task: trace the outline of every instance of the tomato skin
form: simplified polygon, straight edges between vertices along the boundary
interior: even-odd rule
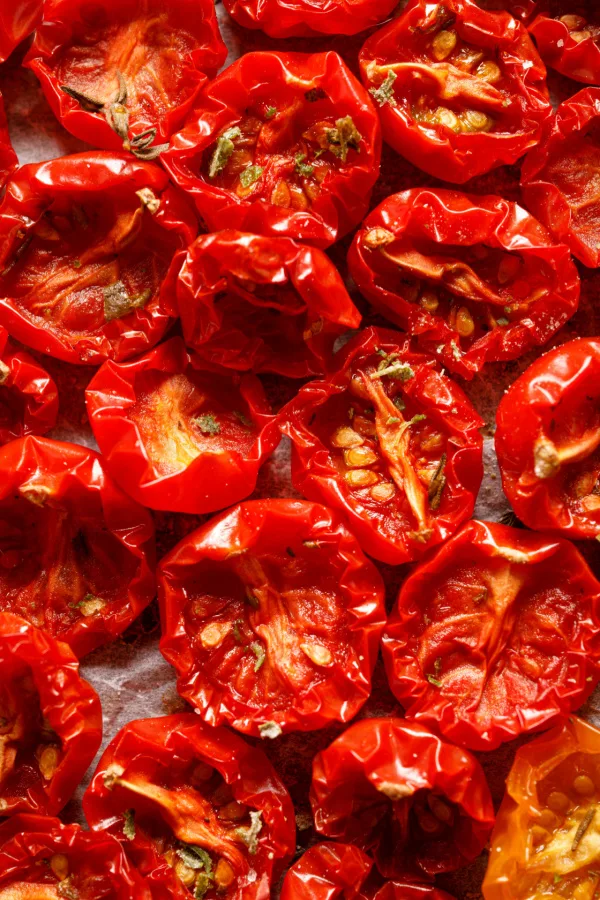
[[[578,41],[572,37],[573,29],[569,29],[558,17],[554,18],[552,13],[576,13],[588,18],[595,15],[596,3],[582,2],[550,4],[550,11],[546,8],[549,4],[543,4],[540,13],[527,28],[535,40],[540,55],[547,66],[576,81],[591,84],[600,84],[600,48],[597,43],[597,35],[588,37],[584,40]],[[598,23],[596,18],[596,33]]]
[[[3,98],[0,93],[0,188],[4,186],[10,175],[14,172],[18,165],[18,161],[17,156],[11,144],[6,115]],[[0,56],[2,52],[1,47],[1,26],[0,29]],[[0,16],[2,15],[0,10]]]
[[[18,44],[30,34],[41,20],[43,0],[3,0],[2,7],[0,11],[0,62],[4,62],[11,54]]]
[[[11,442],[0,449],[0,509],[12,525],[12,531],[1,538],[0,592],[3,608],[32,618],[54,637],[66,642],[79,657],[119,636],[153,599],[155,591],[154,564],[154,526],[149,513],[126,495],[105,472],[100,455],[82,446],[31,436]],[[91,600],[102,602],[98,610],[80,607],[92,593]],[[63,584],[67,570],[69,574],[67,595]]]
[[[403,14],[367,39],[359,55],[362,81],[371,90],[377,90],[387,77],[382,71],[372,78],[378,67],[400,63],[409,67],[426,66],[432,83],[437,74],[459,79],[457,86],[441,83],[437,96],[432,87],[427,94],[427,74],[420,68],[414,71],[415,87],[407,89],[403,83],[405,69],[401,69],[392,88],[391,101],[383,98],[377,103],[385,141],[412,163],[434,177],[461,184],[500,165],[511,164],[540,141],[542,125],[552,114],[545,81],[546,70],[524,26],[507,13],[485,11],[469,0],[451,0],[443,3],[443,13],[459,37],[470,46],[485,53],[500,66],[504,86],[498,88],[448,62],[429,56],[426,44],[429,35],[444,27],[441,4],[434,5],[425,0],[413,0]],[[461,96],[469,88],[474,91],[476,110],[482,106],[492,123],[486,123],[484,131],[471,127],[441,125],[415,117],[411,98],[451,98],[446,106],[465,110]],[[493,131],[493,114],[502,118],[499,131]],[[469,108],[467,92],[464,104]]]
[[[243,896],[245,900],[261,900],[268,895],[270,882],[275,880],[294,852],[296,831],[293,806],[289,794],[265,754],[228,730],[206,726],[194,714],[184,713],[151,719],[136,720],[129,723],[114,737],[102,756],[91,783],[83,797],[84,814],[91,828],[97,832],[106,832],[123,840],[123,811],[133,806],[136,813],[144,807],[137,805],[138,796],[125,788],[106,787],[107,776],[122,769],[125,778],[141,778],[151,784],[158,784],[162,774],[169,772],[169,783],[175,785],[184,799],[201,793],[186,780],[185,774],[196,762],[213,767],[231,789],[235,800],[261,813],[264,826],[258,836],[258,850],[250,859],[258,875],[255,880],[225,893],[226,900]],[[162,854],[159,842],[141,826],[136,825],[135,837],[124,842],[125,851],[138,870],[147,877],[155,900],[184,899],[190,896],[188,889],[183,886]],[[180,836],[193,826],[193,816],[184,803],[171,817],[152,807],[157,824],[169,831],[177,830]],[[210,891],[207,900],[214,900],[216,894]]]
[[[353,242],[348,257],[350,271],[360,290],[382,315],[417,338],[424,349],[436,354],[450,371],[467,379],[473,378],[487,363],[515,359],[534,347],[546,342],[577,310],[580,290],[579,276],[566,245],[556,243],[545,227],[515,203],[493,195],[477,196],[441,189],[416,188],[390,196],[368,216]],[[471,301],[466,308],[475,324],[475,335],[463,338],[455,325],[443,315],[426,310],[409,295],[413,285],[439,294],[447,288],[456,309],[461,300]],[[416,278],[382,255],[381,251],[393,253],[394,243],[372,248],[368,247],[369,236],[377,229],[385,229],[403,250],[420,252],[432,271],[431,277]],[[505,252],[507,261],[517,260],[524,274],[511,275],[508,287],[516,286],[519,291],[511,306],[503,306],[514,294],[503,295],[504,283],[485,274],[481,277],[477,272],[480,244],[491,255]],[[453,287],[451,265],[463,266],[484,286]],[[527,295],[520,307],[520,290],[544,289],[547,295],[531,300]],[[486,291],[490,291],[497,300],[482,303]],[[434,269],[437,264],[442,275],[436,275]],[[490,327],[487,316],[497,323]]]
[[[600,586],[582,557],[571,543],[494,523],[472,520],[409,575],[402,587],[382,641],[383,654],[390,687],[404,707],[407,718],[439,731],[445,738],[472,750],[491,750],[519,735],[551,726],[585,702],[600,678]],[[522,567],[532,567],[527,575]]]
[[[281,893],[281,900],[335,900],[335,898],[354,898],[358,896],[361,888],[373,865],[373,861],[357,847],[347,844],[328,842],[318,844],[308,849],[288,871],[284,880]]]
[[[124,59],[125,71],[121,73],[127,88],[125,106],[129,112],[129,136],[133,137],[151,128],[157,129],[152,145],[166,143],[183,123],[200,90],[225,62],[227,51],[219,32],[214,5],[210,0],[176,0],[166,5],[160,0],[105,0],[91,7],[80,0],[45,0],[42,19],[24,64],[36,73],[46,98],[58,120],[73,135],[102,149],[116,151],[130,149],[128,141],[114,131],[103,112],[91,111],[61,89],[65,85],[109,106],[118,92],[118,83],[113,71]],[[164,97],[154,90],[151,80],[142,83],[140,53],[147,61],[156,63]],[[159,67],[168,57],[171,71]],[[136,44],[135,53],[126,44]],[[127,69],[137,65],[137,71],[132,73]],[[172,46],[164,46],[170,39]]]
[[[0,265],[5,271],[0,280],[0,316],[11,336],[40,351],[75,364],[98,365],[108,358],[122,360],[148,349],[162,337],[170,321],[162,282],[175,251],[190,244],[197,232],[197,221],[184,196],[169,184],[168,176],[156,165],[135,160],[131,155],[99,152],[83,153],[21,167],[9,183],[0,207]],[[132,286],[149,284],[150,296],[143,307],[107,320],[105,310],[87,309],[88,275],[92,289],[104,290],[124,282],[114,280],[119,274],[132,280]],[[55,310],[47,298],[49,318],[37,313],[26,305],[44,304],[49,276],[41,274],[59,251],[54,276],[77,288],[77,278],[83,279],[81,290],[72,292],[83,297],[82,312],[73,300]],[[52,233],[49,239],[39,230],[48,228],[45,213],[55,211],[61,226],[67,229],[63,238]],[[153,215],[136,193],[148,188],[161,203]],[[87,221],[73,228],[63,211],[83,209]],[[140,256],[153,267],[142,273]],[[84,264],[73,255],[93,254]],[[113,272],[120,259],[128,269]],[[128,229],[140,228],[129,243]],[[91,229],[93,238],[88,242],[85,237]],[[56,287],[51,299],[62,292]],[[85,214],[87,204],[92,221]],[[94,273],[100,262],[102,271]]]
[[[385,619],[383,579],[335,513],[318,504],[294,500],[272,499],[245,502],[222,514],[182,540],[159,564],[159,599],[163,632],[160,650],[178,672],[178,690],[211,726],[226,722],[238,730],[256,736],[266,736],[270,725],[281,731],[309,731],[352,718],[367,700]],[[205,629],[220,627],[219,643],[207,640]]]
[[[309,499],[330,505],[341,512],[366,553],[381,561],[397,565],[419,558],[430,547],[450,536],[472,512],[482,477],[482,438],[479,432],[482,421],[460,388],[446,376],[440,374],[433,359],[415,348],[403,335],[386,329],[368,328],[358,334],[335,356],[339,368],[325,380],[308,384],[280,412],[281,429],[292,439],[292,480],[296,489]],[[418,414],[425,415],[447,440],[446,484],[441,504],[431,520],[432,536],[426,541],[411,539],[410,533],[414,526],[409,513],[403,512],[403,520],[397,523],[385,506],[374,506],[348,489],[330,449],[311,423],[316,414],[323,414],[323,428],[327,422],[327,404],[349,395],[349,372],[365,366],[378,355],[378,350],[397,354],[411,366],[415,376],[401,385],[402,397],[411,403]],[[331,426],[351,423],[337,420]]]
[[[175,135],[161,161],[175,182],[192,197],[208,231],[233,229],[276,237],[290,237],[320,248],[328,247],[357,225],[367,212],[372,188],[379,175],[381,135],[378,117],[367,93],[336,52],[313,54],[269,52],[250,52],[231,65],[203,90],[183,129]],[[274,204],[270,193],[268,197],[239,196],[229,185],[218,183],[200,170],[221,134],[241,124],[248,110],[261,114],[263,136],[259,161],[264,168],[263,179],[270,185],[277,169],[274,150],[283,157],[290,156],[281,170],[293,177],[295,149],[290,150],[290,133],[297,149],[301,131],[325,116],[333,126],[338,117],[350,117],[361,136],[358,152],[353,150],[345,161],[331,169],[311,207],[302,209]],[[268,118],[270,108],[277,110],[272,119]],[[307,100],[307,93],[317,99]],[[272,132],[281,126],[282,133]]]
[[[278,0],[267,0],[267,4],[259,0],[225,0],[225,7],[234,20],[244,27],[254,29],[260,29],[273,38],[285,38],[294,36],[337,35],[342,34],[353,35],[379,23],[395,10],[397,0],[362,0],[351,2],[347,0],[323,0],[317,5],[306,0],[295,0],[291,3]]]
[[[476,857],[486,844],[494,819],[492,801],[483,770],[472,755],[439,739],[423,727],[397,718],[366,719],[355,723],[314,758],[310,797],[316,828],[319,833],[335,840],[350,841],[371,852],[381,874],[387,877],[421,881],[432,880],[435,874],[458,869]],[[441,837],[425,836],[409,817],[420,791],[431,791],[436,797],[455,805],[457,818]]]
[[[334,340],[348,328],[358,327],[361,319],[336,268],[320,249],[304,246],[289,238],[264,237],[233,231],[225,231],[215,234],[202,235],[173,261],[168,282],[171,293],[176,295],[186,343],[209,363],[240,371],[273,372],[289,377],[304,378],[322,374],[331,366]]]
[[[421,884],[407,883],[395,881],[388,881],[372,894],[369,890],[363,899],[362,894],[359,900],[455,900],[452,896],[444,891],[427,884]]]
[[[151,508],[198,514],[215,511],[238,501],[254,491],[260,466],[279,444],[280,435],[261,384],[253,374],[240,376],[209,367],[187,350],[181,338],[173,338],[133,362],[118,364],[108,361],[92,379],[86,392],[86,402],[91,425],[109,471],[122,488],[138,502]],[[188,423],[190,414],[185,409],[185,390],[194,385],[194,376],[204,377],[203,384],[211,373],[219,387],[202,395],[208,405],[194,412],[212,410],[211,403],[225,396],[228,403],[238,407],[218,428],[228,427],[226,436],[211,435],[207,447],[189,464],[171,472],[161,471],[161,460],[144,441],[152,431],[160,428],[162,423],[150,407],[146,422],[140,422],[130,412],[145,404],[159,403],[161,382],[145,391],[144,384],[167,373],[178,383],[171,395],[173,407],[169,412],[167,426],[175,427],[171,415],[180,415],[179,424]],[[256,433],[250,442],[246,437],[250,428]],[[179,399],[182,404],[181,408],[174,406]],[[236,421],[236,416],[249,422]]]
[[[23,883],[52,885],[58,882],[47,863],[57,854],[66,859],[70,879],[74,876],[79,887],[83,889],[82,897],[92,897],[91,891],[102,891],[92,895],[112,900],[152,900],[150,889],[140,874],[131,866],[119,842],[110,835],[85,831],[77,824],[66,825],[56,818],[34,815],[18,814],[0,824],[0,889],[8,890],[10,886]]]
[[[0,382],[2,386],[0,397],[0,445],[29,434],[43,434],[53,428],[56,422],[59,403],[58,391],[55,382],[41,365],[28,354],[14,347],[8,338],[8,332],[0,325]]]
[[[15,674],[31,673],[35,691],[39,697],[40,711],[61,743],[62,758],[49,779],[43,778],[30,749],[27,755],[23,754],[14,773],[16,777],[11,785],[10,771],[0,787],[2,815],[24,812],[32,812],[56,815],[72,796],[99,748],[102,734],[102,712],[99,698],[91,686],[80,677],[78,661],[67,645],[11,613],[1,612],[0,617],[0,663],[3,673],[3,689],[8,688]],[[30,705],[19,711],[24,716],[25,728],[33,712]],[[15,744],[19,748],[19,737]]]

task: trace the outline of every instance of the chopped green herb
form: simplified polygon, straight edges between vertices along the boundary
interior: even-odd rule
[[[212,435],[220,433],[221,429],[213,413],[208,413],[197,417],[194,421],[202,433]]]
[[[453,356],[455,360],[460,360],[462,357],[462,352],[458,346],[455,340],[450,341],[450,347],[452,351]]]
[[[396,73],[390,69],[387,74],[386,79],[376,88],[369,89],[369,92],[380,106],[383,106],[387,104],[393,107],[397,106],[397,102],[394,97],[394,84],[397,78]]]
[[[194,891],[194,900],[202,900],[211,886],[212,880],[206,873],[198,873]]]
[[[235,148],[234,141],[242,136],[241,130],[237,126],[226,130],[219,138],[209,166],[209,177],[212,178],[221,173],[227,164]]]
[[[261,738],[271,739],[275,739],[282,734],[282,729],[277,723],[270,721],[259,726],[259,731]]]
[[[250,813],[251,824],[249,828],[240,828],[236,829],[236,833],[247,846],[250,854],[255,855],[258,850],[258,837],[263,827],[262,814],[260,811],[251,810]]]
[[[256,165],[250,165],[239,174],[240,181],[243,187],[247,188],[254,184],[261,178],[264,168]]]
[[[336,120],[336,127],[327,132],[327,139],[329,146],[329,150],[337,157],[346,162],[349,149],[360,150],[360,143],[362,136],[358,131],[351,117],[347,116]]]
[[[256,657],[256,662],[254,668],[255,673],[258,672],[264,663],[266,656],[264,645],[260,642],[253,642],[250,646],[250,648]]]
[[[412,417],[408,424],[411,425],[418,423],[422,421],[426,420],[427,416],[424,414],[416,414],[416,415]]]
[[[434,675],[429,674],[425,677],[427,677],[427,681],[433,685],[439,688],[442,687],[442,682],[437,679],[436,679]]]
[[[134,819],[135,813],[133,809],[126,809],[123,814],[123,832],[125,837],[129,840],[133,840],[136,835],[135,821]]]
[[[389,416],[386,422],[387,426],[388,425],[400,423],[402,421],[400,418],[393,416]]]
[[[498,325],[503,326],[507,326],[510,322],[505,318],[501,317],[496,320]]]
[[[210,877],[212,873],[213,866],[211,857],[203,848],[193,845],[181,843],[176,852],[180,859],[190,868],[194,870],[203,870]]]
[[[248,428],[251,428],[253,424],[251,420],[246,417],[242,412],[234,410],[233,415],[239,420],[241,424]]]
[[[401,395],[396,395],[392,400],[393,404],[399,411],[402,411],[407,407]]]
[[[74,259],[72,263],[73,267],[77,269],[81,268],[83,264],[81,260],[79,259]]]
[[[239,619],[234,621],[232,632],[235,640],[239,643],[243,643],[243,638],[242,634],[240,630],[240,625],[243,624],[243,620]]]
[[[295,172],[300,175],[306,177],[311,177],[314,171],[314,167],[310,165],[303,163],[306,158],[306,154],[299,152],[295,157]]]
[[[275,116],[277,112],[277,108],[272,106],[269,106],[266,111],[265,116],[267,120],[271,119]]]

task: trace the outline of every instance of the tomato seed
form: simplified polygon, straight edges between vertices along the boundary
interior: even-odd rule
[[[59,881],[65,880],[69,874],[69,865],[67,857],[63,854],[55,854],[50,859],[49,864],[52,871]]]
[[[592,796],[595,792],[595,787],[594,783],[590,777],[586,775],[578,775],[573,782],[573,789],[579,796]]]
[[[345,473],[344,477],[347,484],[352,487],[366,487],[378,483],[379,477],[375,472],[365,469],[355,469]]]
[[[222,857],[218,862],[214,874],[214,881],[218,890],[223,890],[231,886],[236,877],[233,869],[229,862]]]
[[[329,650],[321,645],[304,643],[300,645],[300,648],[305,654],[315,665],[324,667],[330,665],[332,661],[332,656]]]
[[[572,804],[567,795],[559,791],[552,791],[547,798],[547,805],[552,812],[566,813]]]
[[[378,458],[376,453],[368,447],[359,447],[344,451],[344,459],[348,467],[360,467],[372,465],[376,462]]]
[[[384,502],[391,499],[395,493],[395,486],[391,483],[381,483],[372,487],[370,493],[373,499],[379,502]]]
[[[443,30],[436,35],[432,42],[432,49],[434,58],[439,61],[446,59],[452,52],[455,48],[457,43],[457,35],[455,31]]]
[[[339,448],[354,448],[364,444],[364,438],[352,428],[348,426],[342,426],[335,432],[331,439],[332,445]]]

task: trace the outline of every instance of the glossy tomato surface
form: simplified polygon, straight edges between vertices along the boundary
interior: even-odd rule
[[[300,36],[355,34],[379,23],[395,10],[398,0],[315,0],[258,0],[224,0],[224,4],[231,16],[243,27],[254,29],[260,29],[272,37],[281,38]]]
[[[6,181],[18,165],[17,157],[11,143],[7,122],[3,98],[0,93],[0,188],[4,185]],[[0,10],[0,16],[3,14]]]
[[[373,865],[373,860],[357,847],[350,844],[328,842],[318,844],[308,849],[288,871],[284,880],[281,893],[281,900],[329,900],[353,898],[357,896]]]
[[[214,726],[225,722],[254,736],[275,737],[283,731],[318,729],[335,720],[348,722],[368,699],[382,629],[386,621],[382,578],[337,514],[320,505],[298,500],[273,499],[243,503],[214,519],[181,541],[160,563],[159,594],[163,632],[160,651],[177,669],[179,694],[195,706],[206,721]]]
[[[27,353],[16,348],[8,338],[8,333],[0,325],[0,445],[29,434],[44,434],[55,425],[59,403],[58,391],[54,381],[42,366]]]
[[[530,33],[534,38],[541,56],[546,64],[564,75],[577,81],[589,84],[600,84],[600,17],[596,0],[547,0],[541,3],[540,15],[536,17],[529,27]]]
[[[18,44],[30,34],[41,20],[43,0],[3,0],[0,10],[0,62],[6,61]]]

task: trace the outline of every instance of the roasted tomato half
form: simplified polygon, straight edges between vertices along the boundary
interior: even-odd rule
[[[502,11],[508,12],[522,21],[528,22],[536,12],[539,5],[539,0],[476,0],[477,5],[489,11],[497,12]]]
[[[275,38],[284,38],[294,36],[301,36],[355,34],[377,24],[387,17],[396,8],[398,0],[316,0],[254,0],[224,0],[224,5],[231,16],[241,25],[247,28],[258,29]]]
[[[452,896],[445,892],[428,884],[399,882],[400,881],[386,881],[382,884],[375,879],[375,883],[381,886],[371,887],[369,881],[364,891],[359,896],[356,900],[455,900]],[[308,896],[305,900],[311,900]]]
[[[528,27],[535,40],[540,54],[546,64],[561,73],[577,81],[592,84],[600,84],[600,12],[596,0],[544,0],[541,13]]]
[[[589,88],[581,91],[560,105],[542,144],[530,152],[524,161],[521,182],[524,201],[529,208],[557,239],[569,245],[573,254],[589,267],[598,267],[600,263],[600,193],[597,176],[600,165],[600,88]]]
[[[289,236],[323,248],[333,243],[361,221],[368,208],[372,188],[379,175],[381,143],[379,120],[367,93],[335,52],[315,54],[261,52],[244,54],[203,90],[183,130],[176,135],[161,159],[176,182],[192,195],[209,231],[231,228],[275,236]]]
[[[168,176],[156,165],[135,160],[131,155],[90,152],[23,166],[10,181],[0,207],[0,314],[3,324],[13,336],[36,349],[72,363],[99,364],[107,358],[123,359],[146,350],[160,339],[170,321],[161,287],[174,253],[191,242],[198,231],[194,214],[181,194],[169,184]]]
[[[54,818],[34,815],[18,814],[0,825],[0,900],[56,900],[61,897],[70,900],[152,900],[150,889],[144,878],[130,864],[119,841],[110,835],[85,831],[77,824],[66,825]]]
[[[600,841],[600,730],[578,718],[570,717],[568,721],[518,750],[506,784],[506,794],[499,812],[493,835],[488,867],[483,886],[485,900],[531,900],[544,897],[568,900],[593,900],[600,887],[598,861]]]
[[[434,875],[459,868],[478,856],[486,843],[494,820],[492,801],[484,773],[476,759],[467,752],[442,741],[423,727],[393,718],[364,720],[354,724],[315,757],[310,797],[317,831],[330,838],[351,842],[372,853],[382,876],[394,878],[408,876],[419,881],[431,879]]]
[[[495,195],[477,196],[441,189],[425,189],[411,189],[389,197],[368,216],[352,245],[348,259],[351,274],[363,294],[386,318],[418,338],[419,343],[437,356],[449,370],[470,380],[487,362],[515,359],[534,347],[545,343],[577,310],[580,288],[579,276],[566,245],[556,243],[545,227],[518,205]]]
[[[516,514],[528,527],[561,533],[574,539],[598,538],[600,533],[600,342],[595,339],[579,339],[560,346],[534,362],[511,386],[502,399],[497,412],[496,449],[505,492]]]
[[[0,445],[29,434],[44,434],[55,425],[58,411],[59,399],[56,384],[46,371],[29,354],[14,347],[8,338],[8,332],[0,325]]]
[[[501,165],[513,163],[540,140],[542,125],[552,114],[545,81],[546,70],[524,26],[507,13],[485,11],[469,0],[446,0],[442,3],[414,0],[402,15],[370,37],[362,48],[359,58],[362,78],[378,105],[385,140],[404,157],[423,170],[446,181],[461,183]]]
[[[189,900],[200,897],[204,900],[261,900],[269,896],[269,886],[295,850],[295,823],[292,802],[282,782],[262,751],[252,747],[231,732],[206,726],[194,714],[182,714],[131,722],[109,743],[83,800],[85,816],[93,829],[117,836],[137,869],[148,878],[155,900]]]
[[[0,609],[18,614],[65,642],[80,656],[120,635],[154,597],[154,528],[149,513],[126,495],[105,472],[99,455],[83,446],[30,436],[5,445],[0,451]]]
[[[215,511],[239,501],[254,491],[260,466],[279,444],[280,434],[259,380],[253,375],[240,376],[209,367],[187,350],[181,338],[173,338],[136,361],[120,364],[107,361],[91,381],[86,392],[87,410],[93,430],[107,467],[120,486],[137,501],[151,508],[198,514]]]
[[[304,378],[321,374],[330,367],[334,340],[346,329],[359,327],[361,318],[348,293],[340,275],[325,253],[320,250],[302,245],[289,238],[266,237],[225,230],[216,234],[203,235],[172,265],[171,276],[179,278],[170,290],[176,297],[186,342],[210,363],[241,371],[274,372],[290,377]]]
[[[383,639],[383,654],[391,689],[405,708],[406,716],[440,732],[448,739],[474,750],[490,750],[520,734],[546,728],[582,704],[600,678],[600,585],[575,547],[569,542],[489,522],[472,521],[411,573],[403,585]]]
[[[41,20],[43,0],[2,0],[0,11],[0,62],[5,61],[20,42],[30,34]]]
[[[179,673],[178,690],[211,725],[227,722],[242,731],[271,739],[284,731],[318,729],[335,720],[348,722],[368,699],[380,637],[386,620],[383,579],[336,514],[324,507],[304,501],[271,499],[244,503],[214,519],[184,539],[160,562],[159,597],[163,627],[161,652]]]
[[[11,143],[2,95],[0,93],[0,188],[2,188],[8,178],[17,167],[18,161],[16,154]],[[0,56],[1,54],[1,22],[2,10],[0,10]]]
[[[449,537],[472,513],[482,477],[482,439],[479,429],[483,423],[460,388],[439,372],[434,359],[414,349],[408,339],[394,331],[370,328],[354,337],[338,356],[338,369],[327,380],[310,383],[280,412],[281,428],[293,440],[292,477],[295,488],[312,500],[326,503],[342,511],[367,554],[396,565],[420,557],[426,549]]]
[[[219,32],[213,0],[103,0],[93,3],[81,0],[45,0],[42,20],[25,63],[37,74],[45,95],[60,123],[74,135],[93,145],[111,150],[129,150],[140,159],[154,159],[167,147],[163,144],[182,124],[198,93],[208,79],[214,77],[226,59],[227,51]]]
[[[280,900],[354,900],[359,896],[361,887],[372,869],[373,860],[357,847],[352,845],[330,842],[318,844],[308,849],[289,870],[283,883]]]
[[[102,716],[99,698],[90,685],[80,677],[77,660],[69,648],[16,615],[2,612],[0,616],[0,800],[0,816],[26,811],[57,814],[72,796],[99,748],[102,734]],[[0,886],[4,871],[0,864]]]

